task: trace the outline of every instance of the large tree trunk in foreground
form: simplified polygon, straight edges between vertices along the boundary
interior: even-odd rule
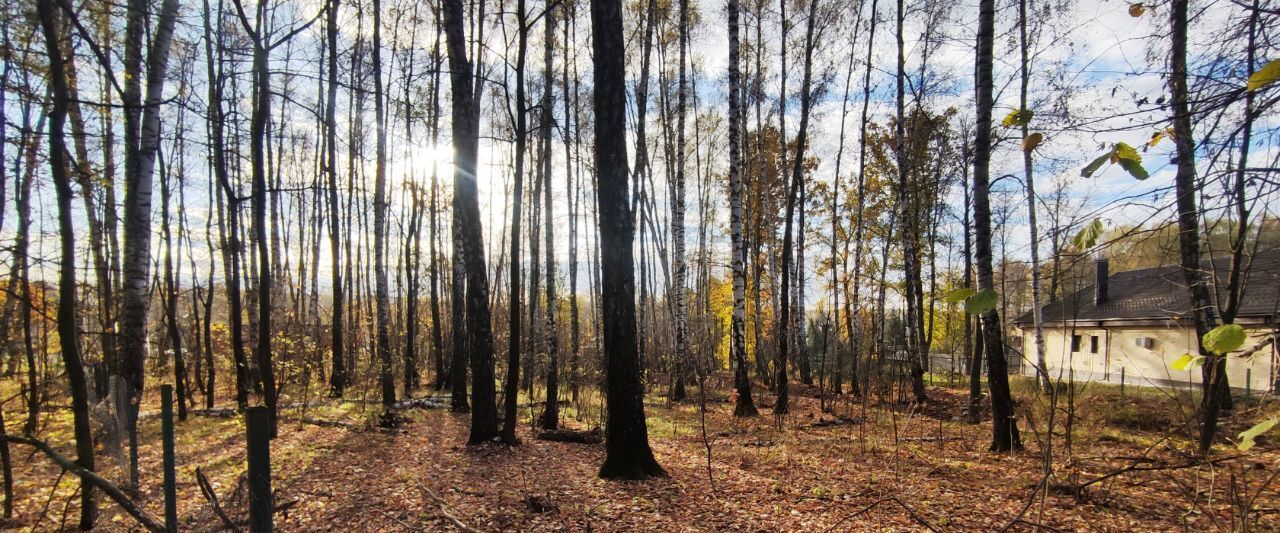
[[[977,111],[974,163],[973,192],[976,255],[979,290],[994,290],[989,192],[989,181],[991,150],[991,116],[993,104],[993,82],[994,0],[980,0],[977,43],[976,93]],[[981,320],[988,370],[988,381],[990,390],[993,420],[993,438],[990,447],[991,451],[1012,451],[1022,447],[1014,413],[1014,406],[1009,387],[1007,366],[998,311],[992,309],[982,315]]]
[[[452,93],[452,125],[455,154],[454,197],[455,205],[454,218],[465,276],[466,347],[472,374],[471,428],[468,444],[477,444],[491,440],[498,435],[488,286],[476,178],[479,127],[471,64],[468,58],[463,30],[464,12],[461,0],[444,0],[443,9]]]
[[[595,164],[598,175],[597,195],[601,257],[601,289],[608,417],[606,428],[606,458],[599,472],[601,478],[635,479],[667,475],[655,460],[648,442],[638,355],[636,343],[633,255],[633,218],[627,202],[627,181],[625,68],[621,6],[620,0],[591,0],[595,123],[596,131]]]

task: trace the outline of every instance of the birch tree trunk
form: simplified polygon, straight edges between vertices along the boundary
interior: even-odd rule
[[[575,165],[582,159],[574,155],[571,160],[571,153],[581,145],[577,141],[580,126],[574,119],[577,108],[578,80],[576,69],[576,53],[573,59],[575,73],[572,93],[569,88],[571,82],[569,74],[571,60],[569,52],[572,43],[576,45],[576,39],[571,39],[570,28],[576,28],[576,12],[571,4],[565,16],[563,46],[564,55],[562,67],[563,75],[565,121],[562,127],[565,154],[567,212],[569,219],[568,254],[568,269],[570,325],[570,387],[571,401],[577,406],[579,398],[580,381],[579,370],[580,336],[579,309],[577,290],[578,262],[578,249],[577,245],[580,187],[580,173],[574,173]],[[575,135],[571,138],[569,133],[571,129]]]
[[[431,173],[429,216],[429,291],[433,356],[435,372],[433,388],[438,391],[444,390],[447,384],[443,351],[443,339],[439,296],[441,258],[438,251],[439,227],[438,219],[439,207],[438,158],[433,158]],[[432,52],[432,68],[430,96],[430,123],[431,147],[437,147],[439,140],[439,123],[441,112],[439,103],[440,87],[440,73],[442,68],[441,41],[443,37],[439,9],[434,9],[435,17],[436,34]]]
[[[270,414],[272,438],[276,433],[276,390],[272,360],[272,258],[267,223],[267,205],[268,201],[266,159],[267,124],[270,114],[270,100],[271,96],[269,63],[269,45],[261,34],[264,5],[259,5],[258,24],[251,24],[240,2],[236,0],[236,8],[245,29],[251,36],[253,43],[253,62],[254,84],[253,109],[250,121],[250,143],[252,176],[251,211],[257,256],[256,260],[257,285],[254,289],[258,298],[257,315],[257,342],[255,358],[259,377],[256,384],[261,387],[264,403]],[[254,317],[250,316],[251,325]]]
[[[387,123],[384,85],[382,80],[381,43],[381,0],[374,0],[373,4],[372,69],[373,67],[376,132],[377,136],[375,174],[374,219],[374,259],[376,326],[376,348],[379,365],[381,400],[384,411],[390,411],[396,398],[391,355],[389,285],[386,261],[388,224],[387,218],[388,204],[386,189],[386,133]]]
[[[1042,388],[1047,393],[1052,393],[1052,387],[1048,372],[1041,304],[1041,279],[1037,221],[1037,199],[1034,187],[1032,153],[1024,144],[1022,151],[1025,190],[1027,202],[1030,244],[1030,261],[1032,290],[1031,295],[1037,363],[1037,370]],[[1019,110],[1028,110],[1027,93],[1030,81],[1030,70],[1029,45],[1027,31],[1028,18],[1027,11],[1028,0],[1019,0],[1019,7],[1020,77]],[[1024,140],[1030,135],[1029,121],[1021,121],[1021,132]]]
[[[219,242],[226,271],[224,283],[226,292],[230,340],[235,368],[236,407],[240,412],[248,407],[248,357],[245,350],[240,267],[241,245],[239,223],[239,200],[237,190],[231,185],[225,147],[225,125],[222,104],[224,93],[224,78],[221,69],[221,56],[223,49],[222,32],[214,39],[210,20],[222,20],[221,8],[217,13],[217,19],[210,18],[209,1],[203,1],[205,23],[204,27],[208,85],[208,117],[210,137],[209,146],[212,170],[218,186],[215,200],[218,205]],[[222,207],[224,196],[226,205],[224,213]]]
[[[903,35],[905,21],[904,0],[897,0],[896,34],[897,45],[896,98],[895,150],[898,179],[898,205],[903,247],[903,264],[906,307],[904,348],[909,362],[912,390],[916,402],[925,402],[927,398],[923,377],[924,371],[921,333],[918,318],[921,312],[918,295],[921,272],[918,248],[916,223],[909,180],[908,161],[908,143],[906,135],[905,96],[904,86],[905,76],[905,48]]]
[[[729,44],[728,105],[729,166],[731,257],[733,304],[730,334],[731,361],[734,366],[735,406],[734,415],[738,417],[749,417],[759,415],[751,394],[751,384],[747,370],[745,326],[745,289],[746,285],[745,264],[746,257],[743,234],[743,186],[741,174],[741,131],[743,119],[742,106],[740,99],[740,41],[739,0],[728,0],[728,34]]]
[[[685,260],[686,162],[687,147],[685,134],[687,109],[688,87],[686,64],[688,41],[688,0],[680,0],[678,30],[679,47],[678,60],[676,143],[676,160],[671,229],[673,242],[671,255],[674,278],[671,288],[673,292],[675,323],[675,352],[673,401],[683,400],[685,396],[685,377],[689,355],[687,304],[686,299],[687,265]]]
[[[124,207],[124,285],[119,326],[121,345],[121,373],[128,387],[129,401],[126,424],[130,438],[130,486],[138,487],[137,444],[137,414],[142,396],[147,344],[147,327],[150,299],[150,260],[152,188],[156,157],[160,136],[160,104],[168,64],[169,50],[177,15],[177,0],[165,0],[155,23],[147,60],[145,101],[142,92],[142,61],[146,21],[149,3],[144,0],[129,0],[126,27],[124,68],[126,81],[125,90],[126,189]]]
[[[853,339],[850,376],[851,392],[856,395],[860,395],[858,365],[861,352],[862,333],[859,312],[861,305],[860,291],[861,287],[863,244],[866,225],[865,215],[867,142],[859,141],[859,161],[857,185],[857,218],[854,234],[854,252],[853,267],[854,275],[852,297],[846,301],[846,319],[850,333]],[[872,62],[875,43],[875,32],[878,25],[878,0],[872,0],[870,10],[870,24],[863,82],[863,100],[860,121],[859,140],[867,139],[868,116],[870,103]]]
[[[545,257],[546,324],[545,330],[548,361],[545,408],[542,417],[542,427],[553,430],[558,428],[559,368],[559,350],[556,323],[556,296],[555,277],[556,273],[554,252],[553,189],[551,177],[552,161],[552,122],[553,58],[555,42],[556,8],[555,4],[547,4],[544,16],[544,83],[539,124],[543,151],[541,171],[543,182]]]

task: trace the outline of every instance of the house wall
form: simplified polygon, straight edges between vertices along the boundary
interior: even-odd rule
[[[1201,382],[1201,371],[1198,366],[1189,371],[1174,370],[1170,365],[1183,354],[1195,352],[1195,330],[1189,326],[1170,325],[1166,326],[1140,326],[1079,327],[1072,329],[1046,327],[1044,332],[1048,371],[1052,379],[1066,379],[1073,376],[1076,381],[1100,381],[1119,384],[1123,368],[1125,384],[1153,386],[1188,385]],[[1227,363],[1228,380],[1233,388],[1246,389],[1246,377],[1252,390],[1268,389],[1276,381],[1277,361],[1277,347],[1273,344],[1248,358],[1230,357]],[[1034,332],[1030,327],[1022,331],[1023,351],[1030,360],[1023,367],[1023,374],[1035,376],[1034,362],[1036,355]],[[1248,337],[1241,351],[1251,348],[1272,334],[1269,328],[1245,328]],[[1152,338],[1155,344],[1149,350],[1136,344],[1139,338]],[[1081,335],[1079,351],[1071,352],[1072,335]],[[1098,353],[1092,353],[1090,338],[1098,337]]]

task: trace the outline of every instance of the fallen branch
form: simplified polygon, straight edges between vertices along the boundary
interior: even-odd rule
[[[1180,464],[1159,464],[1152,466],[1143,466],[1137,461],[1123,468],[1114,471],[1074,487],[1074,491],[1077,495],[1082,494],[1083,490],[1092,485],[1129,472],[1160,471],[1178,470],[1198,467],[1206,465],[1211,465],[1243,457],[1242,455],[1237,455],[1220,458],[1197,461],[1193,461]]]
[[[397,517],[390,513],[381,509],[373,508],[376,511],[385,517],[390,519],[398,523],[407,530],[412,531],[418,530],[422,529],[406,522]]]
[[[166,531],[164,524],[133,502],[122,490],[112,483],[57,452],[48,444],[37,439],[0,433],[0,440],[12,443],[23,444],[31,446],[42,452],[61,467],[93,485],[104,492],[122,508],[148,530],[156,532],[162,532]]]
[[[303,417],[295,420],[301,423],[306,424],[314,425],[322,427],[340,428],[354,431],[358,431],[362,429],[360,426],[340,421],[318,419],[310,417]]]
[[[917,437],[901,438],[897,440],[900,442],[942,442],[963,440],[963,437],[952,436],[940,437],[935,436],[931,437]]]
[[[825,530],[830,532],[849,520],[865,513],[882,503],[895,502],[905,510],[912,519],[930,531],[937,532],[939,530],[933,526],[926,520],[921,517],[910,507],[896,497],[888,497],[876,501],[845,517]]]
[[[298,504],[301,501],[297,499],[293,499],[280,504],[275,505],[273,508],[273,513],[279,513],[290,509]]]
[[[394,409],[401,410],[409,408],[432,409],[441,409],[449,407],[448,398],[426,397],[428,398],[422,398],[406,399],[396,403]]]
[[[354,432],[376,431],[377,432],[396,433],[404,431],[394,427],[374,426],[369,426],[336,420],[329,420],[310,417],[303,417],[299,418],[291,417],[281,417],[280,420],[287,422],[296,422],[302,424],[314,425],[320,427],[343,429]],[[398,418],[392,418],[393,424],[397,425],[404,422]],[[380,420],[384,419],[380,416]]]
[[[190,414],[196,416],[223,418],[234,418],[239,414],[236,409],[226,408],[216,408],[212,409],[201,409],[188,411]],[[146,413],[148,414],[141,415],[140,418],[147,418],[159,415],[154,413]]]
[[[225,527],[235,533],[240,533],[241,529],[228,517],[220,505],[215,491],[200,467],[197,467],[195,472],[198,484],[202,493],[211,506],[214,512],[222,522]]]
[[[1030,527],[1035,531],[1043,530],[1055,533],[1063,530],[1041,523],[1033,522],[1022,518],[1016,518],[1011,524],[1011,525],[1015,523],[1025,525]]]
[[[588,444],[598,444],[604,441],[599,428],[596,428],[589,431],[559,430],[544,431],[535,436],[539,440]]]
[[[835,426],[857,424],[861,422],[859,418],[845,417],[832,418],[834,419],[823,418],[810,423],[807,427],[813,428]]]
[[[415,480],[415,482],[420,491],[429,499],[438,505],[440,514],[458,529],[467,533],[479,533],[479,531],[467,525],[450,513],[444,501],[438,497],[428,488],[419,481]]]

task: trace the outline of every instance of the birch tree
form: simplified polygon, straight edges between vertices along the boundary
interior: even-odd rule
[[[153,39],[144,46],[148,49],[145,76],[142,67],[145,30],[150,4],[144,0],[130,0],[127,5],[124,63],[125,85],[123,98],[125,119],[125,161],[126,189],[124,203],[124,290],[118,331],[121,341],[122,375],[128,387],[129,405],[125,423],[130,437],[130,485],[136,487],[138,482],[137,447],[137,416],[143,391],[144,370],[147,351],[146,336],[150,302],[150,266],[153,177],[160,137],[160,104],[168,66],[169,50],[177,17],[177,0],[164,0],[152,31]],[[143,96],[143,79],[147,85]]]
[[[738,0],[728,0],[728,37],[729,41],[728,108],[729,165],[728,169],[730,204],[731,259],[733,302],[730,335],[731,363],[734,367],[735,406],[734,415],[740,417],[756,416],[758,412],[751,394],[751,384],[748,374],[746,354],[745,317],[746,257],[743,230],[743,185],[741,175],[741,132],[743,117],[740,90],[740,6]]]

